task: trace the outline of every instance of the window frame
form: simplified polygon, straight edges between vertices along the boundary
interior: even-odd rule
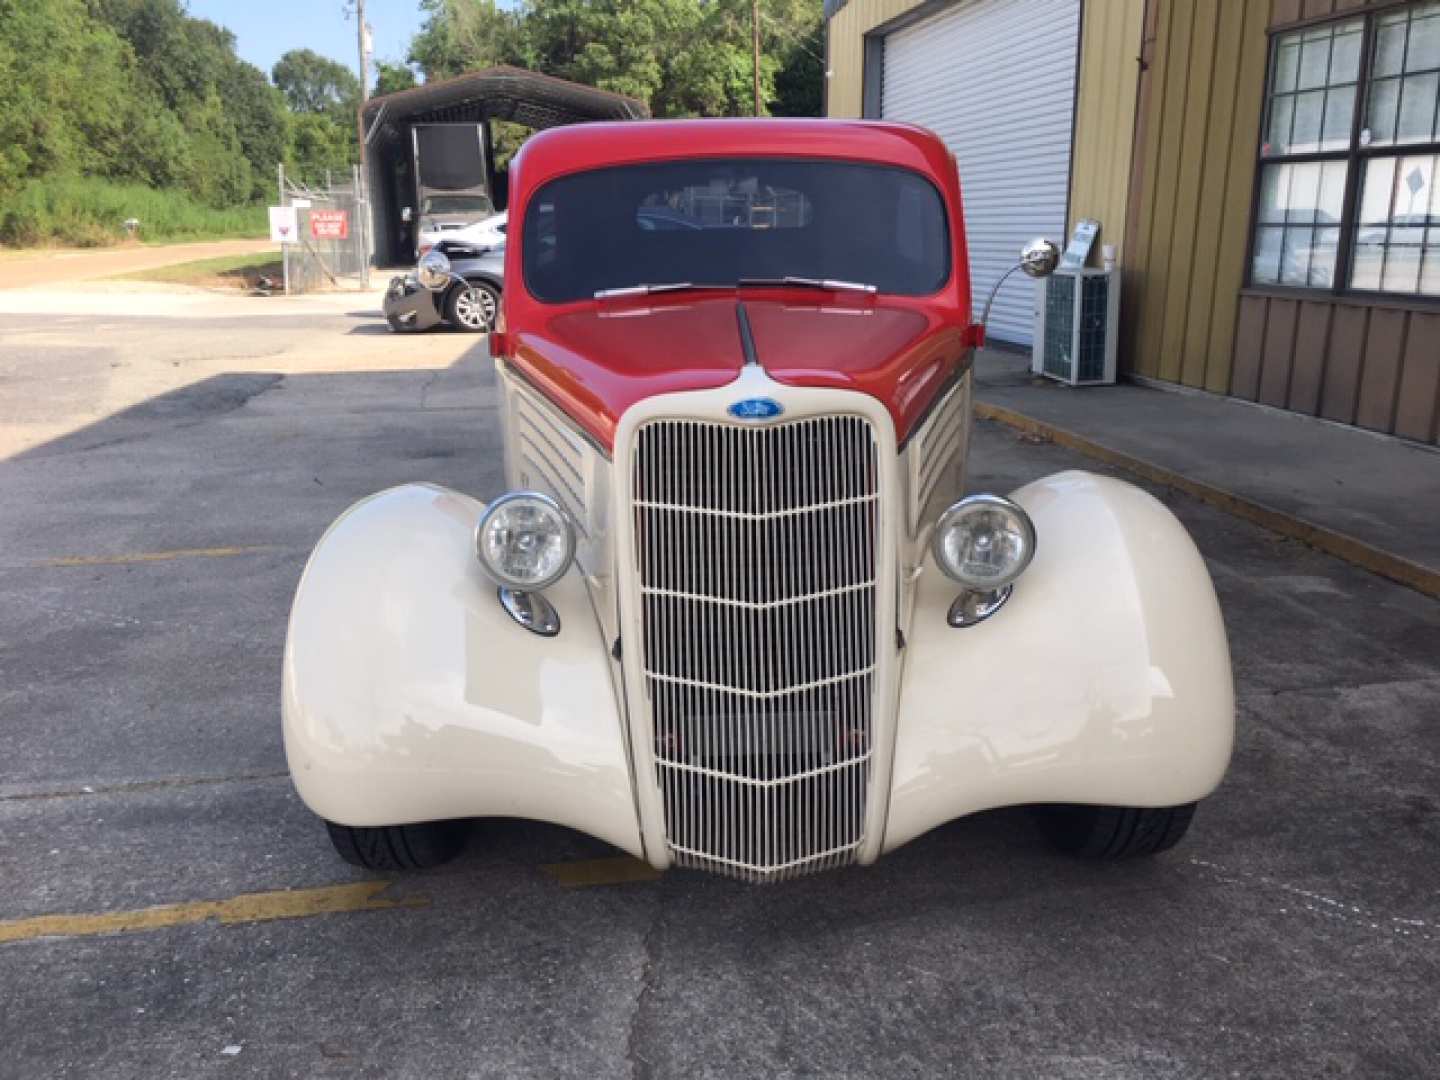
[[[1440,132],[1429,142],[1362,147],[1359,140],[1370,105],[1373,60],[1378,21],[1383,16],[1419,5],[1423,0],[1398,0],[1271,27],[1267,30],[1267,66],[1259,131],[1255,144],[1254,174],[1245,253],[1244,289],[1291,298],[1347,299],[1373,304],[1440,307],[1440,295],[1350,287],[1357,233],[1360,193],[1370,160],[1431,154],[1440,156]],[[1349,144],[1346,149],[1266,156],[1264,149],[1274,106],[1280,37],[1294,32],[1356,20],[1363,19],[1361,50]],[[1330,287],[1254,281],[1254,263],[1256,242],[1260,226],[1260,206],[1265,166],[1292,165],[1344,161],[1346,168],[1334,277]]]

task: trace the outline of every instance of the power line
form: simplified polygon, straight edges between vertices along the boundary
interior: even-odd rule
[[[826,62],[825,58],[809,49],[805,43],[807,35],[802,36],[791,28],[761,11],[760,18],[777,32],[788,38],[791,44],[819,62],[824,70]]]
[[[752,32],[753,54],[754,106],[754,116],[759,117],[761,113],[760,44],[760,20],[761,16],[759,0],[752,0]]]

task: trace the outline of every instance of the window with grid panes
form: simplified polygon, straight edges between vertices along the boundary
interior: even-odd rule
[[[1255,285],[1440,297],[1440,0],[1434,0],[1279,33],[1273,38],[1249,279]]]

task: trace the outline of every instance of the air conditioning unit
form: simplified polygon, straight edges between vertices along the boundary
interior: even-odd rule
[[[1116,360],[1120,283],[1119,270],[1060,268],[1041,282],[1037,294],[1031,372],[1074,385],[1114,384],[1116,378]]]

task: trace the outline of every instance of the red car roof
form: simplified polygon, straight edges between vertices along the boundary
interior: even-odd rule
[[[558,127],[536,133],[527,140],[512,166],[522,188],[528,191],[556,175],[598,167],[677,158],[751,156],[822,157],[906,167],[943,178],[950,153],[941,140],[928,130],[910,125],[871,121],[818,119],[707,119],[687,120],[591,123]]]

